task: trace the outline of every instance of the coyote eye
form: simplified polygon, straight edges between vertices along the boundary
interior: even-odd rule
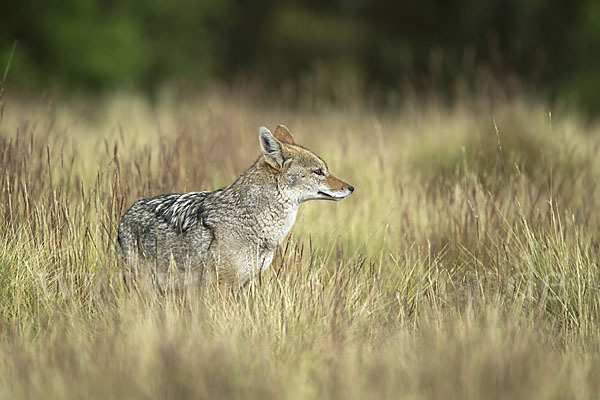
[[[313,172],[318,175],[321,176],[325,175],[324,174],[323,172],[320,168],[313,171]]]

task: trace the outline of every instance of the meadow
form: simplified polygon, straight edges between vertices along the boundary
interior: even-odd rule
[[[3,98],[0,131],[0,398],[137,398],[350,399],[354,398],[593,399],[600,393],[600,211],[598,204],[600,173],[600,127],[530,98],[502,99],[469,95],[451,105],[416,98],[382,111],[356,100],[333,106],[315,101],[294,108],[249,93],[212,90],[197,96],[163,95],[153,104],[136,95],[116,94],[97,100],[54,102],[45,97]],[[356,186],[353,195],[341,202],[311,202],[302,206],[296,224],[268,271],[239,291],[200,286],[165,294],[143,284],[128,288],[122,280],[123,265],[116,251],[116,230],[120,217],[135,200],[161,193],[210,190],[229,184],[259,156],[258,127],[285,123],[299,142],[323,157],[334,174]]]

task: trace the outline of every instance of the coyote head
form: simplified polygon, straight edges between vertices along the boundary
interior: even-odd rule
[[[296,144],[293,137],[288,128],[283,125],[279,125],[273,135],[266,127],[261,127],[259,137],[264,159],[272,172],[278,175],[279,188],[286,195],[299,203],[310,200],[342,200],[350,195],[354,191],[354,187],[331,174],[325,162],[318,156],[307,149]]]

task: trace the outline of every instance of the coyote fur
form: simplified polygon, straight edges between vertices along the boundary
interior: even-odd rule
[[[262,154],[232,185],[211,192],[205,191],[180,194],[165,194],[135,202],[123,216],[118,227],[118,241],[121,253],[135,273],[141,266],[149,266],[159,285],[167,284],[170,271],[176,271],[178,284],[209,284],[215,282],[222,282],[230,284],[244,284],[254,275],[269,267],[277,248],[293,226],[300,203],[310,200],[342,200],[354,192],[354,187],[331,174],[325,162],[318,156],[307,149],[296,144],[288,128],[280,124],[272,134],[266,127],[260,127],[259,138]]]

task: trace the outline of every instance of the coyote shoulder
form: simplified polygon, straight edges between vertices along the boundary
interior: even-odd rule
[[[135,202],[123,216],[118,227],[118,241],[121,253],[134,271],[149,265],[159,284],[165,284],[173,261],[179,282],[208,284],[218,281],[233,284],[244,284],[252,275],[269,267],[277,247],[288,233],[294,224],[299,205],[307,200],[342,200],[351,194],[355,188],[330,173],[326,163],[314,153],[296,144],[289,130],[281,124],[272,134],[267,128],[260,128],[259,138],[262,154],[232,185],[211,192],[205,191],[180,194],[165,194]]]

